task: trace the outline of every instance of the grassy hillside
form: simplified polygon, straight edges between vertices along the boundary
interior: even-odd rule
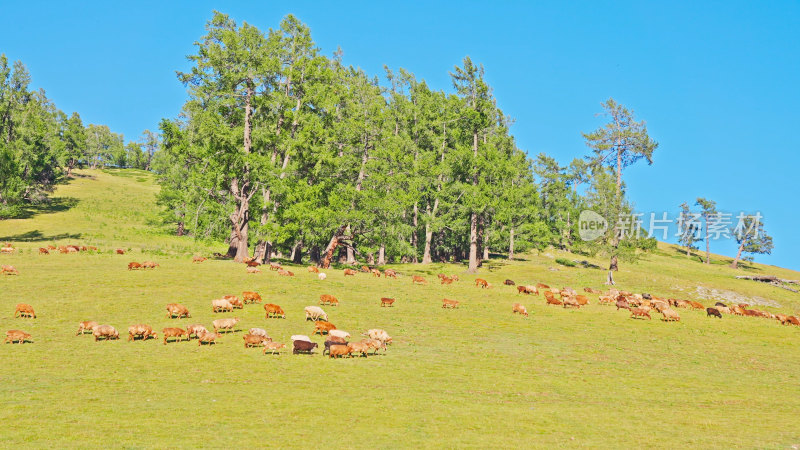
[[[563,286],[603,288],[604,270],[560,267],[553,258],[586,259],[553,251],[515,261],[492,260],[478,274],[495,285],[489,290],[477,289],[462,265],[395,266],[404,275],[396,280],[359,275],[345,280],[340,270],[328,270],[328,280],[320,281],[302,267],[292,268],[297,277],[279,277],[274,271],[248,276],[242,265],[214,260],[192,265],[190,255],[220,251],[186,238],[176,238],[153,225],[155,187],[147,173],[84,171],[83,176],[58,189],[52,207],[30,211],[25,219],[0,221],[0,241],[13,241],[19,253],[0,256],[0,264],[14,264],[20,276],[0,276],[0,330],[21,329],[33,334],[33,344],[0,346],[2,362],[0,442],[6,447],[232,447],[261,446],[306,447],[324,445],[361,448],[434,447],[728,447],[784,448],[800,444],[797,414],[800,402],[800,327],[788,327],[771,320],[742,317],[706,318],[704,313],[680,309],[680,323],[633,320],[623,311],[595,303],[576,311],[546,306],[542,297],[521,297],[502,280]],[[196,341],[162,345],[160,340],[126,342],[127,326],[146,322],[155,329],[201,323],[208,327],[215,318],[239,316],[242,329],[264,327],[276,341],[288,343],[290,334],[310,334],[314,326],[303,320],[302,307],[316,304],[321,293],[335,294],[342,305],[325,308],[335,326],[355,334],[370,328],[384,328],[395,338],[386,355],[342,360],[290,354],[271,356],[242,346],[242,331],[223,337],[216,347],[198,347]],[[637,265],[625,264],[615,278],[622,289],[714,303],[708,292],[775,303],[765,311],[792,313],[800,312],[800,295],[760,283],[733,279],[735,274],[760,273],[800,280],[799,273],[757,264],[738,272],[720,264],[706,266],[689,260],[672,246],[663,245]],[[259,291],[266,301],[283,305],[288,319],[265,319],[261,305],[249,305],[233,314],[212,314],[210,300],[248,290]],[[120,341],[94,342],[90,335],[76,337],[77,324],[84,319],[113,325],[122,333]],[[68,242],[100,246],[101,254],[36,254],[37,247]],[[164,304],[181,302],[192,311],[192,319],[166,319]],[[13,319],[14,304],[28,302],[36,308],[38,319]],[[152,271],[127,271],[128,261],[155,260],[162,266]],[[439,286],[436,273],[459,273],[461,281],[451,286]],[[517,300],[528,306],[529,318],[511,315],[511,304]],[[443,296],[464,302],[459,310],[440,309]],[[410,274],[426,275],[428,286],[412,286]],[[379,297],[396,297],[396,308],[380,308]],[[111,253],[115,247],[131,248],[126,256]]]

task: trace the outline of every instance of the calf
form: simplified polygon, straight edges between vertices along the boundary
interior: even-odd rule
[[[394,298],[381,298],[381,307],[392,307],[395,300]]]
[[[442,308],[458,308],[460,303],[459,301],[451,300],[447,299],[443,299],[442,302]]]
[[[515,284],[515,282],[513,280],[507,279],[504,281],[504,285],[514,286]]]
[[[229,300],[225,299],[216,299],[212,301],[212,312],[216,313],[221,312],[232,312],[233,306]]]
[[[650,320],[652,319],[650,315],[649,314],[649,308],[637,308],[639,307],[630,309],[631,313],[631,318],[642,318],[646,317]]]
[[[262,346],[266,340],[264,336],[252,334],[243,335],[244,345],[245,348]]]
[[[263,349],[263,354],[266,354],[267,351],[269,351],[273,354],[276,354],[281,348],[285,348],[285,344],[274,342],[270,342],[266,341],[262,343]]]
[[[244,303],[246,304],[249,303],[261,303],[262,299],[259,293],[255,292],[248,291],[244,291],[242,294]]]
[[[116,254],[124,255],[125,254],[125,250],[121,249],[117,249],[115,250]]]
[[[550,291],[545,291],[546,304],[551,305],[562,305],[562,303],[560,300],[556,299],[554,294]]]
[[[107,325],[98,325],[93,330],[93,336],[97,342],[101,337],[107,340],[114,340],[119,339],[119,335],[117,331],[113,326]]]
[[[264,305],[264,308],[266,312],[265,318],[268,319],[274,317],[283,318],[287,318],[283,310],[279,305],[269,303]]]
[[[190,313],[186,307],[180,304],[171,303],[171,304],[166,305],[166,310],[168,311],[167,318],[174,318],[191,317]]]
[[[421,284],[425,285],[427,284],[427,280],[424,277],[420,276],[413,276],[412,279],[412,284]]]
[[[357,272],[355,270],[349,269],[344,269],[344,276],[355,276]]]
[[[143,324],[137,324],[129,327],[129,334],[128,341],[134,340],[138,337],[142,337],[142,340],[146,340],[150,338],[157,338],[156,334],[149,325]]]
[[[169,338],[175,338],[175,342],[182,340],[182,336],[186,336],[186,340],[190,340],[188,332],[180,328],[174,327],[170,327],[162,329],[163,338],[163,342],[165,346]]]
[[[319,321],[315,323],[315,328],[312,334],[321,334],[319,335],[328,334],[332,330],[336,329],[335,325],[329,322]]]
[[[329,336],[324,344],[323,356],[326,352],[330,354],[330,347],[337,345],[347,345],[346,339],[341,337],[335,336]]]
[[[187,339],[191,341],[191,336],[193,335],[198,338],[200,338],[204,334],[208,332],[208,331],[203,325],[199,324],[188,325],[186,332]]]
[[[136,262],[130,262],[128,265],[128,270],[131,270],[142,269],[143,266],[140,263]]]
[[[512,313],[517,313],[523,315],[527,317],[528,313],[525,307],[525,306],[522,305],[518,303],[514,303],[512,306]]]
[[[486,280],[478,278],[475,281],[475,283],[476,287],[487,288],[489,287],[489,283]]]
[[[24,303],[21,303],[16,305],[14,317],[31,317],[35,319],[36,315],[32,306]]]
[[[49,254],[49,250],[46,248],[39,248],[39,253],[42,254]]]
[[[85,321],[79,323],[79,328],[76,334],[76,336],[83,334],[87,331],[92,332],[95,327],[99,325],[98,322],[94,321]]]
[[[30,340],[31,334],[24,332],[20,330],[10,330],[6,332],[6,336],[5,343],[10,343],[17,342],[23,344],[26,340]]]
[[[342,357],[347,355],[351,355],[353,350],[347,343],[342,344],[340,343],[331,344],[330,342],[326,341],[325,346],[330,358],[335,358]]]
[[[662,320],[665,321],[680,321],[680,317],[676,311],[672,309],[668,308],[667,308],[660,311],[663,315]]]
[[[321,296],[320,294],[320,299],[319,304],[324,305],[338,306],[339,302],[334,296],[327,294],[322,294]]]
[[[230,331],[234,331],[236,324],[241,320],[235,317],[233,318],[217,319],[212,322],[215,332],[218,332],[223,330]]]
[[[207,332],[200,336],[198,340],[198,346],[205,344],[211,345],[212,344],[216,345],[216,339],[222,336],[218,333]]]
[[[312,354],[313,349],[318,347],[317,343],[301,340],[293,340],[293,354],[297,354],[302,353]]]
[[[707,317],[712,317],[710,316],[716,317],[721,319],[722,315],[720,311],[713,307],[708,307],[707,309],[706,307]]]

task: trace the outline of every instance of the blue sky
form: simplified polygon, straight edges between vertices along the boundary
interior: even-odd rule
[[[679,203],[701,196],[716,200],[721,211],[760,211],[776,245],[773,255],[757,257],[757,261],[799,269],[800,240],[794,235],[799,216],[790,193],[800,164],[800,50],[800,1],[643,2],[437,2],[89,2],[4,2],[0,12],[0,51],[13,60],[22,60],[31,71],[35,87],[43,87],[64,112],[78,111],[86,123],[103,123],[135,140],[145,128],[155,130],[161,117],[175,117],[185,99],[185,90],[175,77],[175,70],[187,70],[186,58],[215,8],[230,15],[239,22],[246,21],[266,31],[290,12],[309,25],[316,43],[326,55],[342,47],[346,63],[362,67],[367,73],[383,74],[383,65],[406,68],[438,89],[451,89],[448,73],[466,55],[485,66],[486,76],[502,109],[516,120],[513,131],[520,147],[532,156],[544,151],[564,163],[588,153],[580,133],[601,126],[600,103],[611,96],[647,121],[651,136],[660,143],[652,167],[642,163],[624,172],[631,198],[639,211],[677,214]],[[712,251],[733,255],[734,241],[713,241]]]

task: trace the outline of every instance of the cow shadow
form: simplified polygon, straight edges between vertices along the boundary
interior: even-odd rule
[[[73,208],[79,204],[79,199],[72,197],[54,197],[42,203],[22,205],[19,209],[8,215],[5,219],[29,219],[42,214],[51,214],[66,211]]]

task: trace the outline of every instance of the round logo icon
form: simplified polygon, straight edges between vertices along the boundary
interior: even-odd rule
[[[584,210],[580,213],[579,220],[579,235],[582,240],[587,241],[592,241],[602,236],[608,228],[608,223],[602,216],[591,210]]]

